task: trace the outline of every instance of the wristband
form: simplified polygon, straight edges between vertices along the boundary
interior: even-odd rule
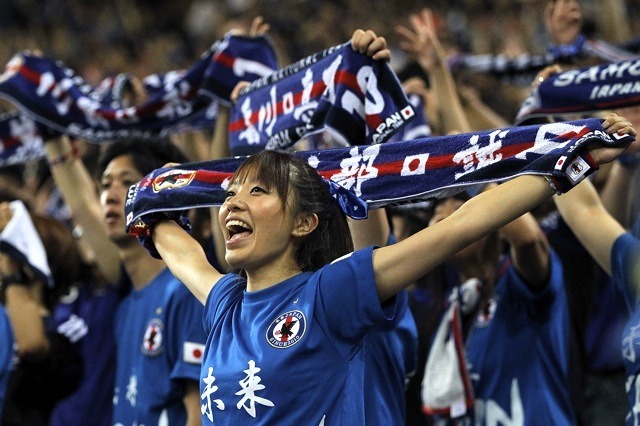
[[[555,183],[554,184],[553,178],[546,175],[543,175],[544,178],[547,182],[553,191],[556,195],[561,195],[562,193],[562,191],[560,191]]]
[[[165,220],[172,220],[174,221],[187,232],[191,232],[191,224],[187,217],[180,211],[173,211],[169,212],[158,212],[146,215],[142,218],[138,218],[135,222],[130,225],[127,230],[130,235],[137,237],[139,242],[149,253],[153,258],[161,259],[161,257],[154,245],[151,235],[156,224]]]
[[[595,161],[586,149],[570,158],[564,156],[559,158],[554,169],[554,173],[550,178],[550,184],[554,184],[556,193],[564,193],[568,191],[593,172],[599,169],[599,165]]]

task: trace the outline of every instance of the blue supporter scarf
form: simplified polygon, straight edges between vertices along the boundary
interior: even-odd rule
[[[564,116],[579,113],[599,111],[631,106],[640,104],[640,59],[611,63],[574,70],[569,70],[552,76],[544,80],[524,101],[516,117],[516,122],[521,123],[528,119],[543,116]]]
[[[328,130],[332,131],[348,145],[366,145],[384,142],[396,131],[415,116],[415,112],[408,100],[395,74],[385,61],[375,61],[368,56],[354,51],[349,42],[309,56],[254,82],[244,90],[231,111],[229,130],[229,142],[233,155],[245,155],[263,149],[287,149],[302,138]]]
[[[49,129],[36,122],[29,117],[17,111],[0,115],[0,167],[18,164],[22,164],[28,161],[41,159],[45,156],[44,145],[43,141],[53,135]]]
[[[0,96],[7,99],[36,121],[59,132],[96,143],[109,142],[122,138],[163,136],[178,129],[185,130],[185,123],[210,105],[212,98],[228,102],[230,91],[239,81],[255,79],[275,66],[275,54],[269,43],[264,41],[264,37],[251,38],[227,35],[223,40],[214,44],[195,64],[160,87],[142,104],[123,108],[113,105],[113,96],[94,96],[97,92],[72,70],[66,67],[60,62],[23,53],[16,55],[7,65],[5,72],[0,79]]]
[[[559,45],[551,44],[547,47],[545,54],[535,55],[525,53],[515,57],[510,57],[503,54],[496,55],[488,54],[456,54],[448,58],[448,64],[453,73],[463,70],[469,70],[475,72],[488,73],[501,78],[528,85],[535,74],[545,67],[561,61],[566,62],[573,62],[578,59],[589,57],[597,58],[607,62],[616,62],[630,60],[638,57],[637,53],[623,45],[616,46],[597,39],[587,39],[584,35],[580,35],[571,43]],[[630,42],[629,46],[634,47]]]
[[[583,160],[581,152],[588,142],[595,140],[607,145],[620,146],[634,139],[630,136],[612,137],[603,130],[600,119],[519,127],[390,143],[325,150],[301,151],[294,154],[304,159],[322,176],[335,182],[362,200],[371,208],[447,197],[476,184],[505,180],[523,174],[547,175],[566,190],[598,167]],[[157,169],[129,189],[125,205],[127,232],[143,238],[149,235],[154,222],[163,217],[178,218],[183,210],[198,207],[219,206],[224,202],[229,179],[246,157],[230,158]],[[355,202],[345,213],[362,218]]]

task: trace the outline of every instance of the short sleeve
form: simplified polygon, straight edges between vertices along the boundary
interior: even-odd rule
[[[171,305],[171,309],[167,314],[167,335],[170,340],[168,344],[175,356],[170,357],[173,364],[171,368],[170,379],[187,379],[199,381],[201,364],[202,362],[206,337],[202,324],[203,306],[182,284],[174,295],[174,301]]]
[[[332,337],[348,345],[356,345],[373,326],[383,326],[394,319],[396,304],[395,296],[381,305],[378,297],[374,275],[372,259],[373,247],[369,247],[355,252],[336,261],[322,269],[318,277],[316,300],[316,317],[320,323]]]

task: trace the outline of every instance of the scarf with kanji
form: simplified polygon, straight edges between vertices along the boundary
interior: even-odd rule
[[[408,100],[395,74],[386,61],[377,61],[352,49],[348,42],[311,55],[254,82],[242,91],[239,98],[231,111],[229,130],[229,145],[233,155],[247,155],[262,149],[287,149],[301,139],[328,130],[345,145],[365,145],[382,143],[407,122],[415,117],[415,110]]]
[[[342,192],[332,192],[348,215],[355,218],[365,218],[366,213],[354,197],[362,201],[370,208],[447,197],[476,184],[503,180],[524,174],[548,175],[556,182],[557,186],[567,190],[597,168],[582,151],[588,142],[597,141],[605,145],[616,146],[628,143],[633,137],[606,134],[599,119],[577,121],[553,123],[381,144],[357,146],[326,150],[302,151],[293,154],[307,161],[321,176],[336,183],[342,188]],[[225,201],[228,181],[245,157],[230,158],[157,169],[129,189],[125,205],[127,229],[133,235],[148,236],[154,221],[168,213],[174,215],[186,209],[221,205]]]
[[[177,128],[184,128],[184,124],[208,107],[212,99],[228,103],[231,90],[241,80],[253,80],[273,71],[277,66],[274,50],[264,37],[251,38],[229,34],[202,55],[196,63],[186,70],[167,75],[162,80],[162,84],[149,93],[148,99],[139,105],[120,107],[113,90],[107,90],[108,95],[103,94],[84,82],[83,78],[59,61],[24,53],[16,54],[8,64],[0,80],[0,96],[8,100],[34,120],[56,131],[97,143],[132,137],[140,138],[162,136],[172,132]]]
[[[640,104],[640,58],[628,61],[611,63],[567,71],[553,75],[545,80],[533,90],[523,103],[516,117],[516,122],[521,123],[531,118],[549,116],[565,116],[575,114],[607,110],[616,108],[632,106]]]

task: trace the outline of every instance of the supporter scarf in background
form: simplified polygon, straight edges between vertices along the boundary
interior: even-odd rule
[[[354,51],[349,42],[319,52],[255,81],[243,91],[231,111],[229,130],[230,149],[234,155],[246,155],[262,149],[287,149],[303,137],[329,129],[341,137],[350,145],[366,145],[384,142],[406,122],[415,117],[415,112],[408,100],[395,74],[385,61],[374,61],[371,57]]]
[[[524,101],[516,117],[516,122],[521,123],[530,118],[553,115],[558,116],[606,110],[616,108],[632,106],[640,104],[640,58],[628,61],[611,63],[574,70],[569,70],[552,76],[544,80]]]
[[[215,43],[209,51],[205,52],[195,64],[175,79],[170,79],[142,104],[125,108],[114,108],[110,102],[98,100],[91,96],[95,91],[70,69],[64,66],[61,62],[22,53],[15,56],[9,63],[0,81],[0,95],[16,105],[25,113],[40,123],[57,131],[96,143],[131,137],[147,137],[171,133],[176,128],[184,129],[184,122],[211,103],[211,97],[228,100],[229,91],[215,92],[215,88],[234,87],[239,81],[255,79],[267,68],[274,64],[273,49],[263,42],[261,37],[251,39],[228,34],[222,41]],[[245,54],[253,55],[251,62],[267,61],[265,68],[237,66]],[[255,49],[244,50],[253,40],[265,49],[263,56],[255,54]],[[221,79],[224,83],[215,84],[211,80]],[[201,87],[203,96],[199,95]]]
[[[512,58],[502,54],[497,55],[485,54],[457,54],[448,58],[448,64],[453,73],[464,70],[491,74],[504,79],[528,85],[536,73],[545,67],[560,61],[571,62],[580,58],[595,57],[607,62],[617,62],[635,59],[638,55],[621,47],[614,46],[601,40],[590,40],[581,34],[574,42],[562,45],[548,45],[546,54],[540,55],[534,55],[526,53]]]
[[[18,164],[22,164],[28,161],[37,160],[45,156],[43,140],[53,135],[50,129],[36,122],[29,117],[17,111],[0,115],[0,167]]]
[[[613,138],[603,130],[600,120],[591,119],[578,121],[519,127],[382,144],[313,151],[301,151],[294,154],[305,160],[324,177],[332,180],[362,199],[372,208],[449,196],[479,183],[504,180],[522,174],[541,174],[564,177],[564,168],[586,143],[593,140],[612,145],[628,142],[632,137]],[[160,212],[173,212],[196,207],[219,206],[225,201],[227,181],[245,158],[235,157],[207,162],[185,164],[178,167],[157,169],[129,189],[125,206],[127,226],[130,233],[143,232],[148,226],[145,222],[145,216]]]

